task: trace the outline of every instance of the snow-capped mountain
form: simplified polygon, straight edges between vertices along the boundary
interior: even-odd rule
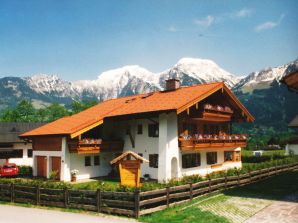
[[[42,94],[50,94],[55,95],[58,97],[65,97],[70,96],[74,97],[79,96],[75,89],[74,90],[73,85],[71,82],[65,81],[61,79],[56,75],[37,74],[39,75],[32,75],[34,76],[24,78],[30,88],[36,92]]]
[[[201,83],[205,83],[223,81],[230,87],[232,87],[239,81],[238,77],[224,70],[218,66],[215,62],[211,60],[192,58],[181,58],[178,62],[174,67],[166,71],[161,73],[160,78],[160,85],[164,86],[162,85],[166,82],[164,80],[170,77],[177,77],[182,81],[182,85],[187,85]]]
[[[187,86],[195,84],[212,82],[217,81],[224,81],[228,86],[236,91],[246,91],[261,88],[268,88],[273,80],[278,80],[284,75],[291,70],[298,70],[298,60],[280,67],[264,69],[264,70],[252,73],[245,77],[241,78],[230,73],[221,68],[214,62],[210,60],[191,58],[182,58],[171,68],[159,73],[153,73],[137,65],[126,66],[101,73],[95,80],[82,80],[73,82],[62,80],[56,75],[51,75],[41,74],[23,78],[15,77],[8,77],[0,78],[0,110],[6,107],[14,106],[19,101],[23,99],[31,100],[36,108],[54,102],[68,105],[74,100],[88,100],[92,99],[101,101],[106,99],[135,94],[159,90],[164,88],[166,79],[176,77],[181,80],[182,85]]]
[[[185,86],[194,84],[218,81],[225,81],[230,88],[238,81],[237,77],[220,68],[217,64],[210,60],[188,58],[184,58],[171,68],[163,72],[157,73],[153,73],[137,65],[127,66],[107,71],[100,74],[96,80],[82,80],[73,82],[62,80],[56,75],[52,75],[40,74],[29,77],[21,78],[15,78],[9,77],[0,79],[0,88],[2,83],[3,89],[7,89],[5,94],[15,97],[17,102],[19,97],[37,101],[45,101],[48,103],[54,102],[67,103],[72,100],[81,100],[88,99],[105,100],[111,98],[159,90],[163,89],[165,84],[165,80],[171,77],[178,77]]]
[[[266,68],[262,70],[250,73],[247,77],[242,78],[236,85],[235,84],[233,90],[240,90],[244,92],[250,92],[255,89],[262,89],[269,88],[271,85],[273,81],[275,81],[279,82],[283,76],[290,72],[292,72],[296,70],[298,70],[298,59],[288,64],[287,64],[273,68]]]
[[[137,65],[128,66],[104,72],[98,76],[97,80],[85,80],[74,82],[72,85],[73,89],[81,94],[93,95],[100,100],[122,96],[158,90],[162,90],[165,84],[165,80],[171,77],[178,77],[182,81],[182,85],[187,85],[220,81],[225,81],[229,87],[233,87],[236,82],[237,84],[238,78],[235,76],[222,69],[212,61],[208,60],[189,58],[183,58],[172,68],[160,73],[153,73]]]
[[[73,88],[78,92],[82,94],[87,94],[94,95],[97,99],[102,100],[110,98],[115,98],[121,96],[136,94],[143,92],[147,92],[154,91],[161,89],[158,83],[159,81],[159,75],[151,72],[141,67],[136,65],[130,66],[124,66],[124,67],[107,71],[100,74],[96,80],[87,80],[77,81],[73,83]]]

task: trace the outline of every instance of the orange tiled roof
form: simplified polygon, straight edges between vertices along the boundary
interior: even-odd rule
[[[218,88],[225,86],[222,81],[217,83],[203,84],[187,87],[182,87],[174,91],[160,91],[147,94],[142,94],[107,100],[96,105],[77,114],[62,118],[21,135],[23,137],[42,135],[69,135],[79,131],[87,127],[108,117],[113,117],[117,116],[150,112],[173,110],[177,110],[191,102],[201,97]]]

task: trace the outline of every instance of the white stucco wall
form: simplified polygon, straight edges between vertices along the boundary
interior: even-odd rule
[[[45,156],[47,161],[47,178],[49,178],[52,166],[51,165],[51,157],[61,157],[62,155],[62,151],[33,151],[33,176],[37,176],[37,160],[36,156]],[[63,180],[62,178],[61,180]]]
[[[286,154],[289,155],[291,150],[292,151],[294,151],[292,152],[296,155],[298,155],[298,144],[287,144],[285,150],[286,150]]]
[[[180,166],[179,153],[180,153],[178,145],[178,128],[177,117],[176,113],[172,112],[167,114],[164,113],[159,115],[159,130],[160,128],[159,135],[159,157],[158,180],[160,182],[167,181],[172,178],[172,171],[171,160],[175,157],[177,160],[177,170],[174,171],[177,172],[177,177],[180,177],[180,171],[181,173]]]
[[[79,180],[91,178],[95,177],[106,176],[110,173],[111,169],[111,167],[109,163],[114,157],[114,153],[108,152],[103,152],[99,154],[87,154],[83,155],[74,154],[70,154],[70,171],[75,169],[79,171],[77,178]],[[85,166],[85,157],[90,155],[91,159],[91,166]],[[100,165],[98,166],[94,166],[94,156],[99,156],[100,158]]]
[[[18,165],[25,165],[32,166],[33,164],[33,158],[27,156],[27,151],[28,149],[32,149],[32,144],[30,143],[14,143],[13,145],[13,149],[22,149],[23,151],[23,157],[21,158],[12,158],[8,159],[8,162],[17,164]],[[6,159],[0,159],[0,165],[3,165],[6,161]]]
[[[133,120],[125,122],[124,121],[119,129],[118,127],[119,135],[121,135],[124,140],[124,152],[129,150],[133,151],[137,153],[142,153],[144,158],[148,160],[149,160],[149,154],[158,154],[158,146],[159,138],[157,137],[149,137],[148,134],[148,125],[150,124],[154,124],[153,122],[147,119],[136,119],[138,120]],[[141,166],[141,177],[143,177],[145,173],[146,174],[150,174],[151,179],[157,179],[158,175],[157,173],[159,169],[155,168],[149,167],[149,163],[142,163]],[[127,126],[128,124],[131,128],[131,132],[135,142],[135,148],[133,148],[130,139],[129,135],[125,134],[126,130],[125,126]],[[143,133],[141,134],[137,134],[137,126],[138,124],[142,124]],[[152,119],[157,122],[158,122],[158,119]]]
[[[188,176],[192,175],[197,174],[204,176],[215,171],[220,171],[235,167],[237,168],[241,168],[242,166],[241,160],[240,162],[234,162],[230,161],[228,162],[224,162],[224,151],[235,151],[232,149],[219,149],[217,150],[207,150],[197,151],[197,153],[200,153],[201,161],[201,165],[197,167],[189,168],[182,168],[182,154],[188,154],[186,153],[181,153],[179,157],[181,165],[180,167],[181,169],[181,177],[184,176]],[[218,164],[222,164],[222,166],[217,168],[213,168],[212,170],[211,166],[213,166],[207,164],[207,158],[206,156],[207,152],[217,152],[217,163],[212,165]],[[241,148],[236,148],[238,149],[234,149],[237,151],[241,150]],[[190,153],[195,153],[193,152],[187,152]]]

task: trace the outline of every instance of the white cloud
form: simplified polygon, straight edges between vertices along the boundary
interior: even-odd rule
[[[258,25],[258,26],[255,27],[255,31],[258,32],[259,32],[275,28],[275,27],[279,26],[284,17],[284,14],[282,14],[279,19],[279,20],[275,22],[271,21],[268,21]]]
[[[216,16],[210,15],[207,16],[203,18],[195,20],[194,23],[203,27],[208,27],[214,24],[215,23],[219,23],[229,19],[238,19],[248,17],[251,15],[252,11],[251,9],[244,8],[240,9],[240,10],[232,12],[220,14]]]
[[[195,22],[194,20],[195,24],[205,27],[207,27],[211,26],[214,22],[214,17],[210,15],[209,15],[204,18],[195,20]]]
[[[264,23],[263,23],[255,27],[255,31],[258,32],[260,32],[264,30],[271,29],[272,29],[278,25],[278,23],[273,22],[269,21]]]
[[[252,10],[245,8],[244,8],[240,10],[235,12],[233,15],[234,15],[234,17],[238,18],[242,18],[250,16],[252,12]]]
[[[178,32],[179,31],[175,26],[171,26],[169,27],[168,27],[167,31],[172,32]]]

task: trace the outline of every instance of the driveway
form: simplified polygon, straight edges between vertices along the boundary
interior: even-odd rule
[[[284,201],[276,201],[259,212],[247,220],[246,219],[245,223],[282,223],[297,223],[298,215],[298,196],[294,196],[296,197],[289,197]]]
[[[4,205],[0,205],[0,223],[59,223],[133,223],[137,222],[136,220],[110,216],[104,215],[91,215],[79,213],[74,213],[51,210],[34,208],[29,208],[16,206]]]

